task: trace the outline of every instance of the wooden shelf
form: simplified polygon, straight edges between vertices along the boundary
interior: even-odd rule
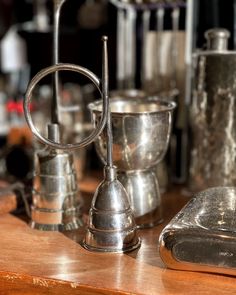
[[[160,225],[152,229],[139,231],[142,241],[141,248],[129,254],[106,254],[89,252],[83,249],[80,244],[84,235],[84,228],[66,235],[56,232],[42,232],[30,229],[26,223],[11,215],[1,215],[0,222],[0,294],[20,294],[24,295],[33,294],[111,294],[189,294],[236,294],[235,278],[218,275],[169,270],[165,268],[158,254],[158,236],[164,225],[185,203],[188,199],[180,193],[180,189],[175,189],[163,196],[163,200],[165,216],[165,223]]]

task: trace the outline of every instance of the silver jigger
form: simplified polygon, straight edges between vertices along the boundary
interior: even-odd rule
[[[82,204],[79,197],[76,172],[74,166],[73,155],[70,153],[46,147],[46,148],[36,153],[37,169],[34,181],[34,192],[32,210],[31,214],[32,218],[31,227],[36,229],[45,230],[58,230],[60,231],[76,229],[83,225],[81,210],[81,206]],[[48,124],[48,138],[57,142],[60,140],[59,131],[59,124]]]
[[[134,212],[136,223],[140,228],[151,227],[161,222],[162,218],[161,209],[161,199],[159,191],[158,181],[156,177],[155,167],[163,158],[167,149],[171,130],[172,112],[176,105],[174,102],[169,102],[159,101],[155,98],[136,99],[130,98],[119,98],[111,101],[112,126],[113,138],[113,155],[114,163],[118,169],[118,180],[122,183],[128,194],[131,206]],[[99,155],[103,162],[105,162],[106,148],[106,137],[103,132],[96,143],[96,148]],[[89,105],[90,110],[92,111],[94,123],[96,125],[101,115],[101,102],[97,102]]]
[[[109,111],[108,116],[106,132],[106,165],[104,171],[104,179],[97,189],[93,198],[92,205],[89,214],[89,220],[87,232],[83,244],[85,248],[92,251],[109,252],[124,252],[131,251],[140,246],[140,240],[137,236],[136,225],[134,219],[133,213],[130,207],[127,194],[121,183],[117,180],[116,173],[116,169],[113,165],[112,150],[112,141],[111,118],[110,112]],[[103,51],[103,96],[108,98],[108,67],[107,44],[107,37],[103,37],[105,44]]]

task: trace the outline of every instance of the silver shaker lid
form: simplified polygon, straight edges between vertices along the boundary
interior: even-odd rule
[[[215,28],[213,29],[207,30],[205,33],[205,37],[207,40],[207,48],[208,50],[217,51],[224,51],[228,50],[228,40],[230,36],[230,32],[228,30],[221,28]]]

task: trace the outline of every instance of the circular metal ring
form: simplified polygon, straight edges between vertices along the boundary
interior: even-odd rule
[[[108,111],[108,98],[102,95],[102,92],[100,88],[100,81],[98,77],[94,73],[83,67],[77,65],[71,64],[57,64],[46,68],[37,73],[31,81],[27,89],[24,101],[24,111],[26,120],[32,132],[40,142],[44,144],[52,147],[56,149],[69,150],[73,150],[79,148],[85,147],[96,139],[100,134],[104,128],[107,121]],[[41,135],[37,129],[34,125],[31,115],[30,110],[30,104],[32,96],[32,93],[37,83],[43,78],[49,74],[62,70],[67,71],[72,71],[80,73],[88,78],[92,81],[99,91],[103,100],[103,107],[102,116],[100,121],[97,126],[88,137],[78,143],[70,144],[63,144],[55,142]]]

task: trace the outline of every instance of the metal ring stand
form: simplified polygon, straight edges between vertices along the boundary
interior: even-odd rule
[[[28,124],[31,130],[36,137],[40,142],[44,144],[52,147],[56,149],[67,150],[74,150],[78,148],[82,148],[88,145],[94,141],[100,134],[104,128],[106,124],[108,116],[108,97],[102,95],[102,91],[100,88],[101,83],[99,78],[95,74],[89,70],[83,67],[77,65],[71,64],[58,64],[46,68],[37,73],[31,81],[27,89],[24,102],[24,107],[25,117]],[[103,100],[103,108],[101,118],[97,126],[88,137],[78,143],[70,144],[64,144],[55,142],[41,135],[37,129],[34,125],[31,115],[30,110],[30,104],[32,96],[32,93],[35,87],[40,80],[49,74],[59,71],[70,71],[77,72],[88,78],[92,81],[99,91]]]

